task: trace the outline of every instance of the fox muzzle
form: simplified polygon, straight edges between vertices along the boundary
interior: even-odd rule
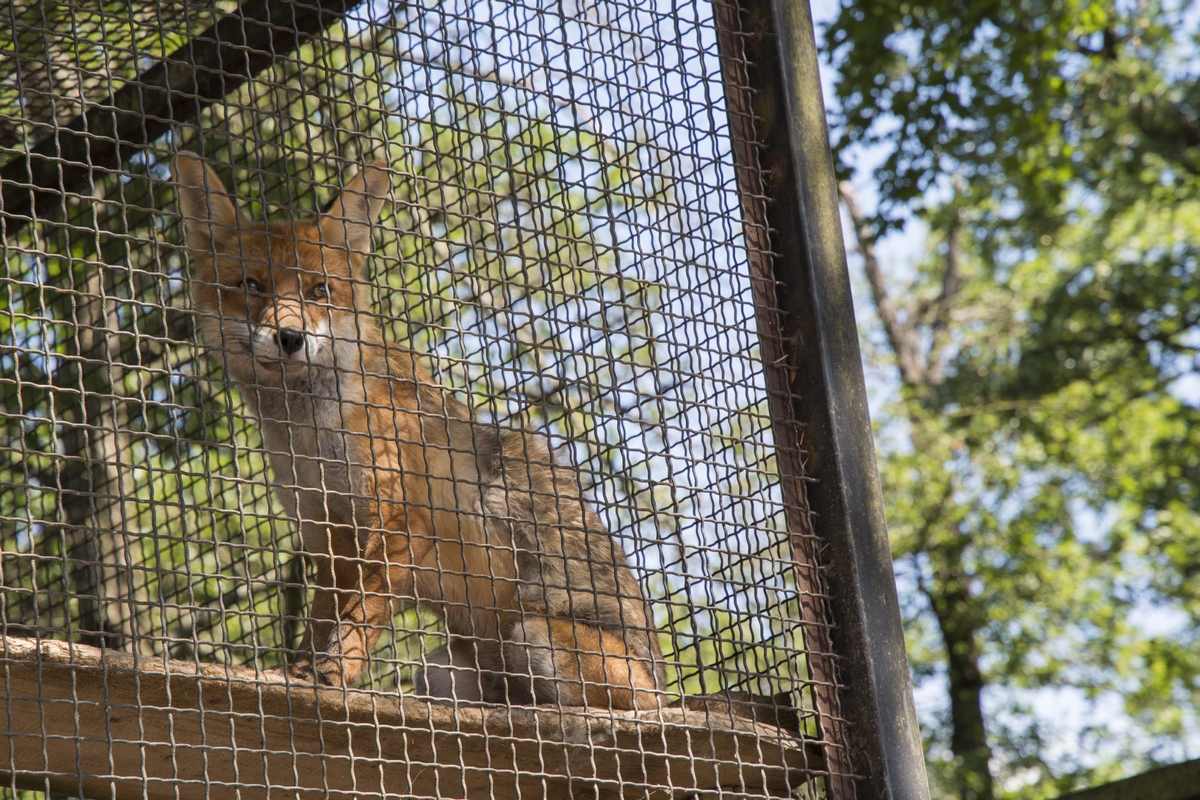
[[[304,345],[304,333],[294,328],[286,327],[279,330],[275,338],[282,352],[289,356],[299,351]]]

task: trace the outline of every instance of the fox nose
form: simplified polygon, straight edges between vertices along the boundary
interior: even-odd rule
[[[276,337],[278,344],[285,354],[290,355],[295,353],[303,347],[304,341],[304,335],[302,331],[294,328],[281,328]]]

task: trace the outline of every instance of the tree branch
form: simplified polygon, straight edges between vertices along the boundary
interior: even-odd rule
[[[915,386],[924,382],[926,377],[926,365],[915,326],[915,317],[911,314],[906,321],[900,319],[899,310],[888,291],[885,279],[875,254],[869,226],[862,213],[853,189],[848,183],[844,182],[838,187],[854,227],[858,246],[857,250],[864,260],[864,268],[871,288],[873,301],[891,347],[895,355],[902,380],[906,385]]]
[[[1200,146],[1200,121],[1181,103],[1161,99],[1153,103],[1143,102],[1133,105],[1130,111],[1132,121],[1142,134],[1146,145],[1154,152],[1170,160],[1193,175],[1200,175],[1200,159],[1195,152]]]
[[[941,354],[946,343],[952,309],[962,285],[961,256],[961,215],[956,215],[948,232],[946,261],[941,292],[935,301],[928,307],[933,313],[931,328],[931,344],[928,357],[927,378],[932,385],[941,384],[945,377],[945,369]]]
[[[1107,61],[1113,61],[1118,57],[1117,48],[1131,38],[1130,34],[1118,34],[1109,26],[1102,33],[1102,42],[1100,48],[1093,48],[1078,40],[1067,45],[1067,49],[1072,49],[1087,56],[1100,57]]]

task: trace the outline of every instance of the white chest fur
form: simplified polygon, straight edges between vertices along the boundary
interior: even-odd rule
[[[300,522],[306,549],[320,548],[322,536],[305,523],[330,523],[351,524],[353,519],[351,464],[347,444],[349,425],[344,411],[348,406],[337,385],[323,386],[321,381],[313,381],[314,385],[303,390],[285,390],[257,394],[257,403],[264,441],[272,466],[274,491],[290,517]]]

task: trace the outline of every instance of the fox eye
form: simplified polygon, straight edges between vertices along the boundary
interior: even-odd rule
[[[317,300],[325,299],[329,297],[328,284],[322,283],[314,287],[309,294],[310,299]]]
[[[238,286],[246,292],[255,294],[263,292],[263,287],[258,281],[250,278],[246,278]]]

